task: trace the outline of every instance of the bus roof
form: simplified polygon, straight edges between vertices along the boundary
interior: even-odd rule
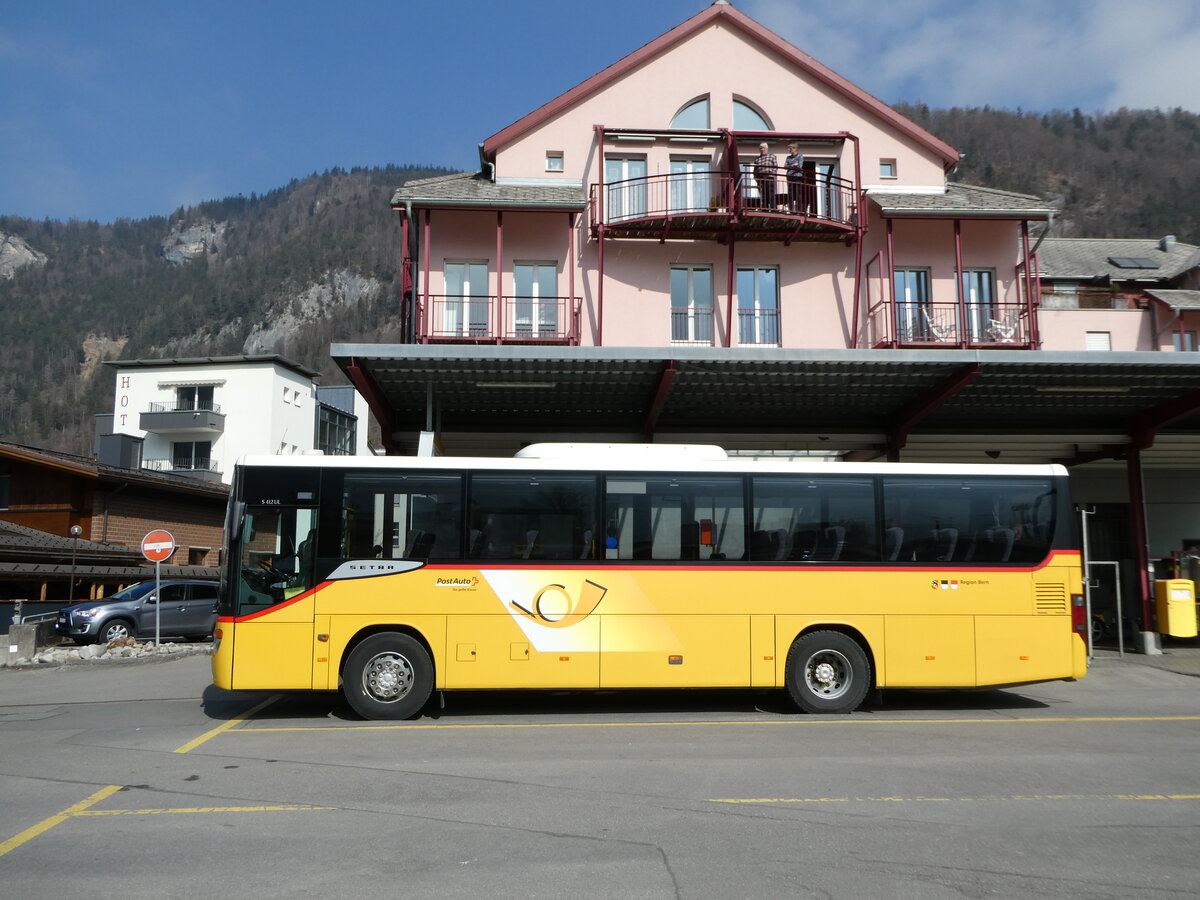
[[[888,474],[986,476],[1066,476],[1067,468],[1056,464],[960,464],[888,462],[840,462],[811,457],[761,459],[730,455],[712,445],[574,444],[532,445],[514,457],[325,456],[321,455],[286,456],[264,455],[241,457],[236,465],[245,467],[363,469],[380,471],[415,469],[438,470],[481,469],[496,471],[581,471],[739,474],[744,473],[783,473],[813,475]],[[679,452],[682,446],[695,450]],[[535,455],[524,454],[531,449]]]

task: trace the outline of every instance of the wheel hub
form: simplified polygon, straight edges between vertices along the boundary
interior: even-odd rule
[[[366,692],[380,701],[393,701],[406,694],[412,685],[413,675],[412,666],[406,658],[396,653],[381,654],[371,660],[364,669],[363,679]]]
[[[829,662],[822,662],[815,667],[813,673],[814,680],[820,685],[826,687],[833,684],[836,679],[836,673],[834,668]]]

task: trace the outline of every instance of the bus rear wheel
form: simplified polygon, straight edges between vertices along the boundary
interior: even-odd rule
[[[851,712],[859,706],[869,689],[871,677],[869,659],[858,642],[843,633],[832,631],[817,631],[804,635],[793,642],[786,661],[786,687],[793,702],[805,712],[842,714]]]
[[[431,694],[434,680],[432,662],[425,648],[414,637],[399,633],[381,633],[370,636],[357,645],[348,657],[343,674],[343,693],[351,707],[366,719],[408,719],[418,715]]]

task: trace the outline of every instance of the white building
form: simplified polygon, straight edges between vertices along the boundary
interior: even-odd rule
[[[367,402],[351,387],[318,387],[318,372],[276,355],[114,361],[106,364],[117,370],[112,413],[97,417],[97,456],[111,464],[193,476],[230,484],[236,459],[247,454],[297,455],[317,451],[332,455],[367,455]]]

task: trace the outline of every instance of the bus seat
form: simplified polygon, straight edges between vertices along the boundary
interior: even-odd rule
[[[895,561],[899,558],[900,551],[903,545],[904,535],[904,529],[897,526],[888,528],[884,530],[884,559],[887,561]]]
[[[1013,529],[1004,527],[986,528],[984,532],[986,543],[985,559],[989,561],[1008,561],[1011,556],[1015,540],[1015,533]]]
[[[536,528],[526,532],[525,539],[525,547],[520,558],[527,559],[531,558],[539,532]]]
[[[772,537],[774,546],[774,559],[779,560],[789,559],[792,548],[792,537],[789,531],[785,529],[778,529],[772,533]]]
[[[934,560],[939,561],[950,561],[954,555],[958,540],[958,529],[950,527],[935,528],[931,531],[934,544]]]
[[[813,559],[824,561],[834,561],[839,559],[845,544],[845,527],[836,525],[827,527],[820,535],[812,554]]]

